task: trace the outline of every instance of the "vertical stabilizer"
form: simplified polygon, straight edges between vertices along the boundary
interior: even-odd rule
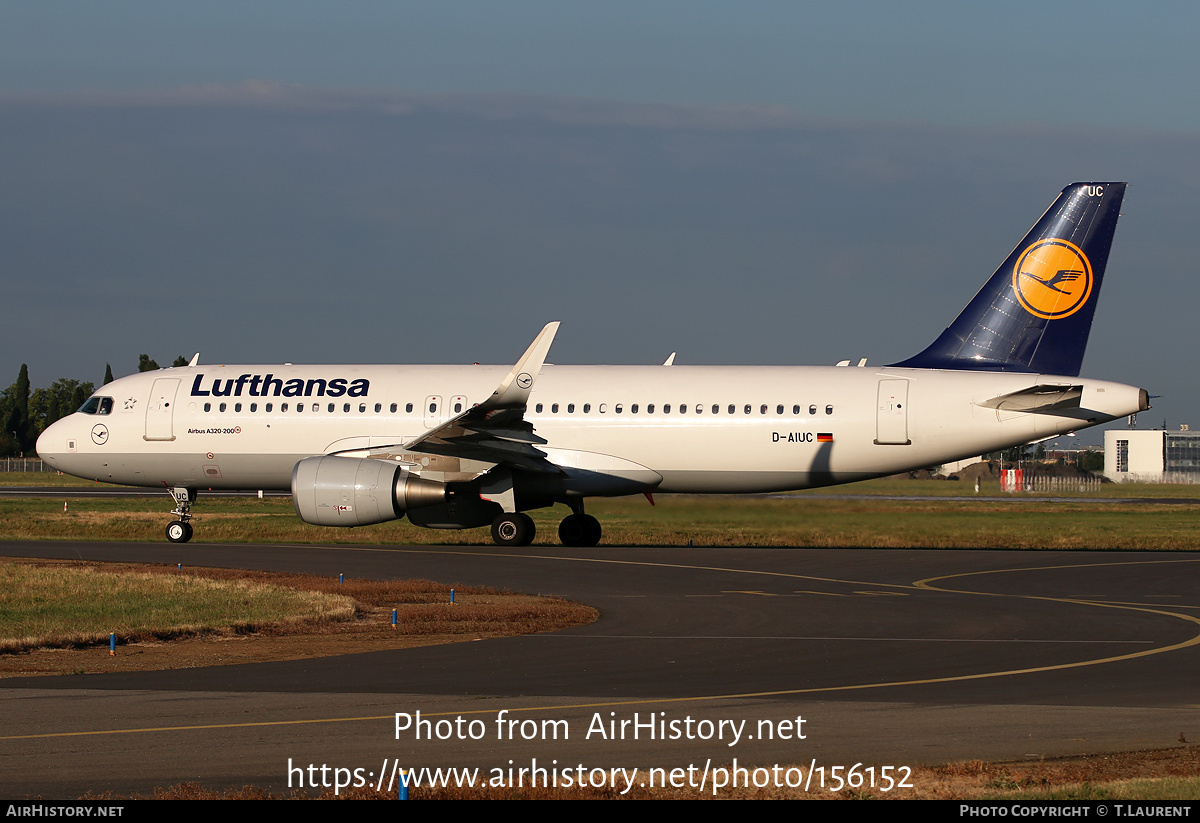
[[[951,325],[925,351],[894,366],[917,368],[1018,371],[1075,376],[1079,374],[1126,184],[1122,182],[1103,183],[1075,183],[1067,187]]]

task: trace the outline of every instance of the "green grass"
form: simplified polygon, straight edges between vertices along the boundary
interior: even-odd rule
[[[207,631],[249,631],[265,625],[294,621],[348,618],[354,613],[354,602],[347,597],[235,580],[210,580],[186,574],[116,573],[58,565],[41,567],[0,561],[0,651],[8,652],[39,647],[57,647],[90,644],[106,640],[113,631],[124,641],[149,637],[163,638]]]
[[[887,477],[838,486],[806,490],[789,493],[797,496],[858,495],[892,495],[922,497],[976,496],[973,481],[923,480],[912,480],[905,477]],[[1200,499],[1200,485],[1117,483],[1105,483],[1096,491],[1083,492],[1067,489],[1060,491],[1041,493],[1022,493],[1012,496],[1032,498],[1044,497]],[[85,487],[112,488],[110,484],[100,483],[53,472],[0,472],[0,487],[12,486]],[[981,483],[979,496],[999,496],[1003,494],[997,480],[986,480]]]
[[[869,480],[851,484],[794,492],[798,496],[818,496],[854,494],[943,497],[956,496],[975,497],[974,481],[916,480],[905,478],[889,477]],[[1003,493],[997,480],[984,480],[977,496],[999,496],[1021,498],[1135,498],[1200,499],[1200,485],[1121,483],[1104,483],[1096,491],[1082,492],[1070,489],[1040,493]]]
[[[779,498],[724,496],[659,496],[653,508],[641,497],[589,501],[588,510],[603,522],[606,545],[660,546],[806,546],[825,547],[1140,550],[1200,550],[1200,505],[1037,501],[1018,495],[998,501],[950,500],[920,495],[902,499],[838,499],[813,493]],[[194,508],[197,542],[491,544],[488,529],[453,531],[420,529],[403,520],[350,530],[311,526],[297,519],[289,498],[223,498],[202,496]],[[81,539],[162,541],[170,500],[71,498],[64,514],[62,499],[0,499],[0,540]],[[538,544],[557,544],[557,526],[567,509],[562,506],[530,512],[538,526]]]
[[[74,487],[95,486],[102,487],[108,485],[55,472],[0,472],[0,487],[16,486],[21,487],[39,486],[56,487]]]

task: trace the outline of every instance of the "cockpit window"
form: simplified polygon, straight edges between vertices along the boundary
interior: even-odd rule
[[[93,396],[86,401],[82,407],[80,407],[79,412],[92,415],[107,415],[111,413],[113,406],[113,399],[109,397],[103,397]]]

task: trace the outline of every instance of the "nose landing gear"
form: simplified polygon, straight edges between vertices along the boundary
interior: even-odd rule
[[[171,489],[170,493],[177,507],[171,512],[179,518],[166,527],[166,536],[169,541],[175,543],[186,543],[193,537],[193,528],[190,522],[191,516],[191,504],[196,498],[196,490],[182,487],[176,487]]]

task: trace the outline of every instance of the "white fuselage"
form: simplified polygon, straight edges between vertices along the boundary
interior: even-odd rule
[[[594,478],[583,494],[622,494],[645,490],[706,493],[767,492],[848,482],[947,462],[1107,422],[1138,411],[1144,401],[1138,388],[1108,382],[1022,373],[859,367],[546,366],[541,371],[524,412],[550,462]],[[399,460],[415,473],[441,480],[466,480],[486,472],[490,464],[404,451],[401,447],[488,397],[509,369],[493,366],[272,366],[187,366],[132,375],[103,386],[95,395],[112,398],[108,413],[76,413],[49,426],[38,442],[38,451],[52,466],[74,475],[120,484],[201,489],[289,489],[295,463],[309,456],[339,453]],[[1036,385],[1083,386],[1077,407],[1050,412],[1012,411],[983,405],[994,398]]]

